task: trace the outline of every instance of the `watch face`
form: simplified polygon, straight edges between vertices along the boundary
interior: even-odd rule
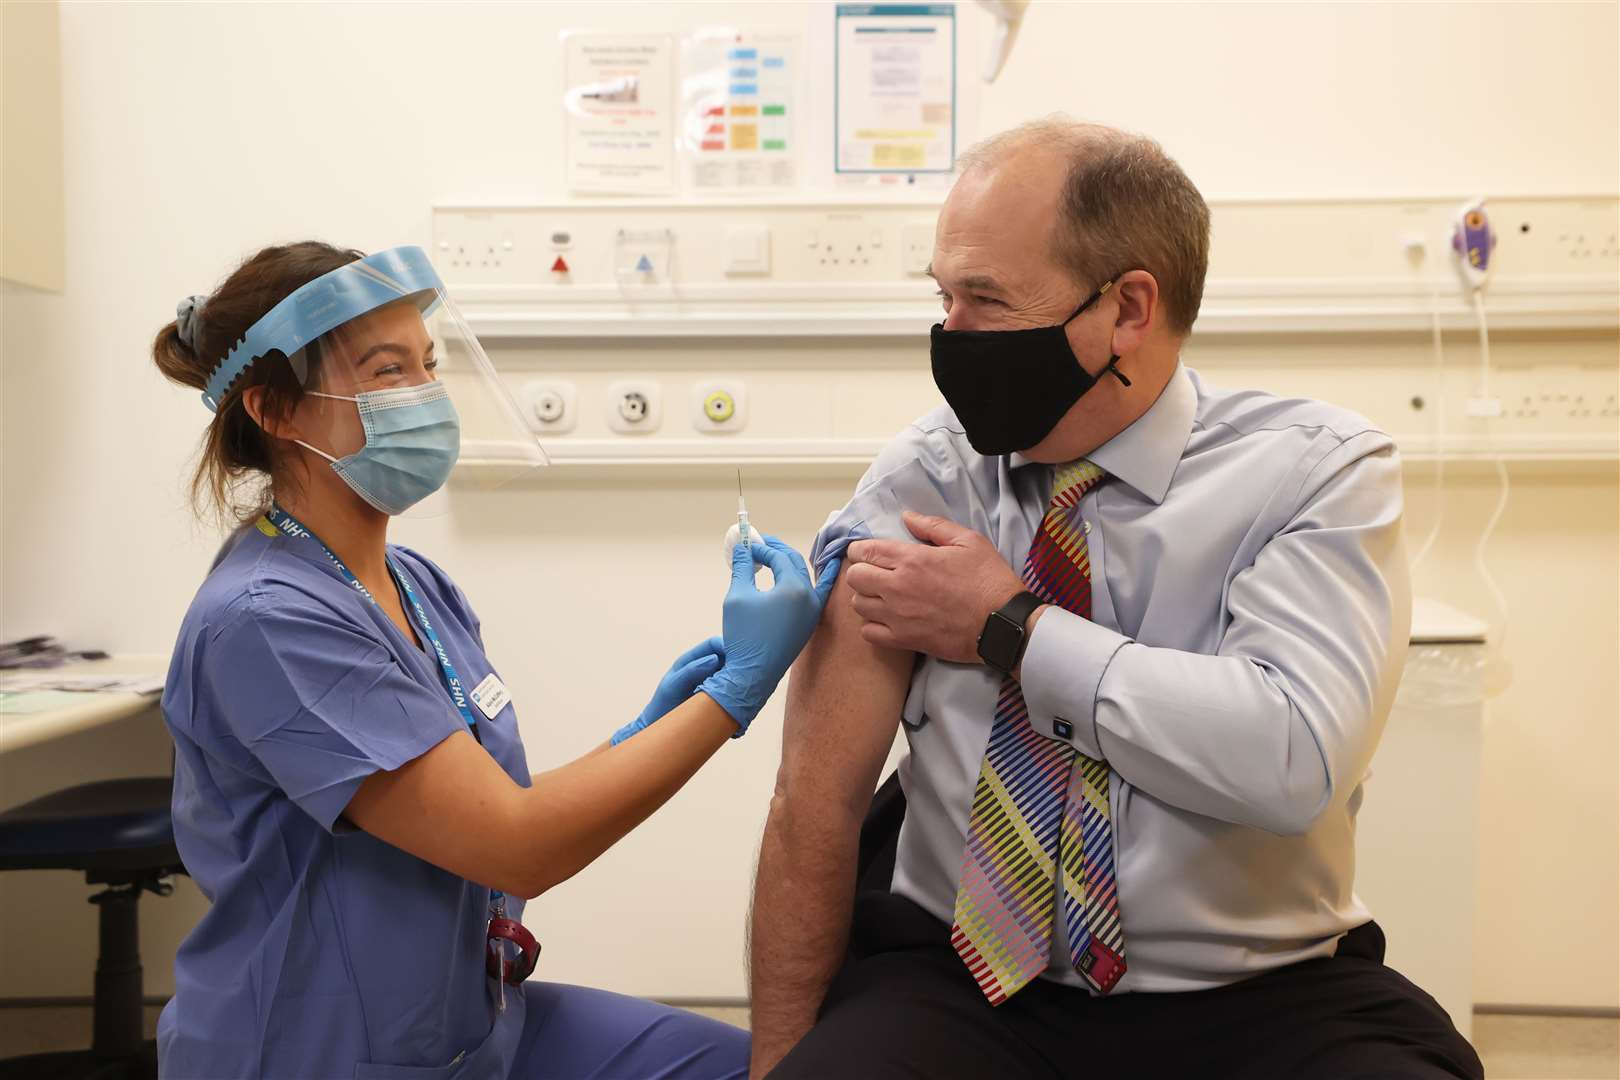
[[[997,612],[989,617],[979,639],[978,649],[980,657],[989,665],[1005,673],[1010,672],[1023,636],[1023,628],[1015,624]]]

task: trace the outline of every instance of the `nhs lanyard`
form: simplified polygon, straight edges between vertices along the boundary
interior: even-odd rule
[[[387,562],[406,597],[415,616],[415,621],[438,658],[443,682],[453,703],[475,738],[482,742],[475,716],[469,706],[462,683],[418,596],[411,578],[402,565],[389,556]],[[276,530],[290,538],[306,538],[318,544],[346,582],[359,593],[375,604],[376,600],[365,586],[315,534],[290,514],[274,504],[264,514],[265,521]]]

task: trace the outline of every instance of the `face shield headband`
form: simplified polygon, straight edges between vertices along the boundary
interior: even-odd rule
[[[273,351],[291,357],[324,334],[370,311],[406,299],[414,299],[425,318],[438,306],[444,287],[422,248],[416,246],[401,246],[371,255],[328,272],[295,290],[255,323],[212,372],[201,398],[210,411],[215,411],[233,383],[259,359]]]

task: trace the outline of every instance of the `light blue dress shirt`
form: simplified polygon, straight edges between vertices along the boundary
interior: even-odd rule
[[[1048,607],[1029,640],[1020,675],[1031,722],[1039,734],[1056,739],[1054,720],[1080,752],[1110,763],[1110,798],[1128,970],[1115,992],[1203,990],[1335,951],[1339,936],[1372,917],[1354,893],[1355,819],[1369,765],[1394,696],[1408,637],[1411,602],[1401,530],[1401,474],[1393,440],[1361,417],[1324,403],[1212,388],[1180,366],[1154,405],[1130,427],[1088,456],[1109,475],[1078,506],[1092,565],[1092,619]],[[1013,455],[987,458],[972,450],[951,410],[942,407],[906,429],[879,455],[846,507],[832,515],[812,550],[818,558],[855,535],[911,538],[898,516],[902,508],[945,516],[988,537],[1013,569],[1020,570],[1050,498],[1054,469]],[[948,924],[952,919],[972,797],[991,727],[1001,677],[986,667],[919,658],[903,713],[909,752],[899,768],[908,803],[892,887]],[[1059,917],[1046,978],[1081,987]]]

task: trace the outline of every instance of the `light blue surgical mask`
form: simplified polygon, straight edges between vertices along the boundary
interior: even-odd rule
[[[385,514],[398,515],[443,487],[459,456],[460,440],[459,418],[444,383],[433,381],[410,387],[368,391],[352,397],[310,391],[313,396],[356,402],[366,439],[362,449],[340,459],[299,440],[293,441],[330,461],[335,472],[368,503]]]

